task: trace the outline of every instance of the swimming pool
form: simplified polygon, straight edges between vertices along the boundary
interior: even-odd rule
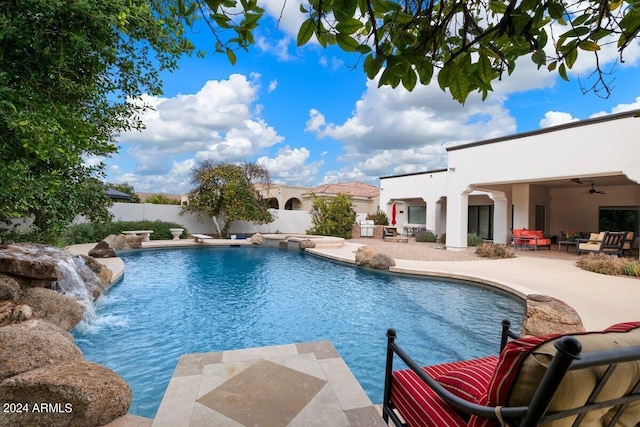
[[[105,365],[123,377],[132,388],[134,395],[130,413],[147,417],[154,417],[180,355],[185,353],[204,352],[322,340],[331,341],[374,403],[382,402],[386,333],[389,327],[397,328],[400,344],[423,365],[497,353],[499,345],[500,320],[508,317],[518,328],[522,321],[525,303],[514,297],[462,282],[386,274],[324,260],[298,251],[250,247],[246,248],[210,248],[140,251],[123,254],[126,275],[97,303],[97,318],[90,324],[81,324],[73,333],[87,360]]]

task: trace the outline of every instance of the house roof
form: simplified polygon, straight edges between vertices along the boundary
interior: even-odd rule
[[[107,196],[108,197],[114,200],[129,200],[131,197],[131,195],[127,193],[111,188],[108,188],[105,192]]]
[[[361,182],[356,181],[352,182],[348,182],[336,184],[322,184],[311,191],[317,195],[323,194],[328,195],[345,194],[351,196],[357,197],[374,198],[379,196],[380,192],[380,188]]]

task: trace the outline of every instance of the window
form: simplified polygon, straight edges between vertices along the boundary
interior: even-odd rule
[[[475,234],[487,240],[493,240],[493,216],[494,205],[482,205],[480,206],[469,206],[468,211],[468,233]]]
[[[426,206],[408,206],[408,224],[426,224]]]
[[[636,206],[621,207],[615,206],[617,207],[599,207],[599,231],[634,231],[636,236],[638,234],[640,223],[640,208]]]

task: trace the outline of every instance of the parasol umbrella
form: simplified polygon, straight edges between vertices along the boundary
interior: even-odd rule
[[[395,201],[392,205],[391,216],[392,216],[391,220],[391,224],[395,226],[397,222],[396,219],[396,205]]]

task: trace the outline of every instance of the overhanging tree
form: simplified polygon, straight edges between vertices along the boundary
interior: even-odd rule
[[[640,30],[640,1],[564,0],[343,0],[310,0],[299,8],[308,17],[301,26],[297,38],[298,45],[309,43],[313,37],[323,46],[336,45],[345,51],[363,54],[363,69],[371,80],[381,72],[378,84],[396,87],[401,84],[410,91],[419,83],[429,85],[437,71],[437,82],[443,90],[449,90],[454,99],[463,102],[471,92],[478,91],[485,97],[492,88],[492,82],[514,71],[518,59],[527,56],[539,67],[558,72],[563,79],[568,80],[568,69],[572,68],[581,54],[592,54],[596,81],[590,89],[606,97],[610,92],[609,71],[602,68],[599,53],[604,46],[614,44],[622,62],[625,49],[637,41]],[[235,62],[234,48],[245,48],[253,42],[252,33],[262,13],[255,0],[180,0],[186,3],[198,5],[193,10],[204,17],[215,35],[217,51],[226,52],[231,61]],[[222,39],[225,30],[232,30],[232,37]]]
[[[268,209],[268,202],[259,193],[253,185],[259,183],[263,187],[271,185],[268,171],[263,166],[253,163],[232,164],[228,163],[214,163],[210,161],[204,161],[192,170],[191,177],[192,189],[188,194],[188,201],[182,211],[196,214],[198,218],[211,217],[215,224],[217,233],[222,237],[226,237],[230,226],[233,221],[240,220],[251,221],[255,223],[267,223],[272,222],[273,218]]]
[[[194,48],[184,37],[184,25],[190,21],[174,2],[139,0],[0,0],[0,221],[7,222],[16,218],[31,218],[39,229],[54,233],[65,227],[76,216],[82,214],[91,219],[105,219],[108,215],[108,203],[103,186],[96,183],[103,177],[103,162],[86,162],[88,158],[101,158],[117,151],[115,140],[121,131],[143,127],[137,117],[147,107],[130,101],[145,93],[156,95],[161,93],[159,71],[175,68],[180,55]],[[175,16],[183,16],[187,21],[176,20]]]

